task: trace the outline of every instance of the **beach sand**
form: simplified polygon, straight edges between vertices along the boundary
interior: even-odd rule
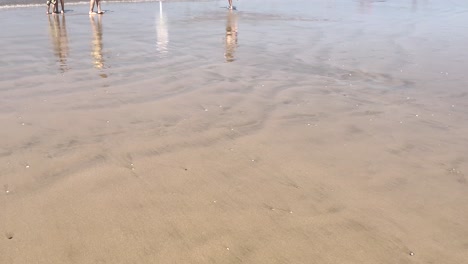
[[[271,1],[267,4],[258,0],[235,2],[239,11],[227,12],[225,1],[144,3],[104,3],[105,15],[88,17],[86,5],[67,5],[67,14],[46,16],[42,7],[0,9],[2,23],[0,85],[0,263],[357,263],[362,264],[427,263],[462,264],[468,260],[468,78],[465,71],[468,61],[466,45],[468,5],[461,1],[450,4],[421,1]]]

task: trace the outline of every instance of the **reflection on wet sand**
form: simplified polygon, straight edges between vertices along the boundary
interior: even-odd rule
[[[234,11],[230,10],[228,13],[227,20],[226,29],[225,50],[225,56],[226,62],[232,62],[236,59],[235,58],[234,54],[237,47],[237,42],[238,42],[237,38],[238,32],[237,20],[237,16]]]
[[[50,34],[53,46],[55,57],[56,55],[59,63],[59,68],[62,73],[68,71],[67,58],[69,52],[67,32],[66,27],[66,23],[65,16],[51,15],[53,16],[48,16]]]
[[[167,52],[167,48],[169,41],[168,31],[167,24],[167,20],[165,16],[163,15],[162,2],[160,2],[160,10],[159,17],[156,21],[157,45],[157,50],[162,53],[166,53]]]
[[[100,15],[96,16],[90,16],[90,20],[92,28],[93,33],[92,48],[92,55],[94,67],[98,69],[103,69],[104,67],[104,60],[102,52],[103,47],[102,40],[103,33],[102,30],[102,17],[103,16]],[[107,76],[103,75],[105,76],[100,76],[104,78]]]
[[[83,11],[66,13],[69,38],[68,72],[60,77],[46,18],[37,8],[0,9],[0,19],[9,29],[2,31],[0,85],[0,264],[107,263],[243,263],[266,264],[286,263],[389,264],[468,264],[468,85],[467,64],[468,1],[418,1],[418,12],[411,12],[412,0],[373,1],[373,14],[359,14],[360,0],[260,0],[242,1],[242,11],[229,12],[214,1],[166,1],[163,6],[171,36],[167,53],[159,53],[156,48],[156,23],[159,18],[159,3],[109,3],[112,11],[102,16],[102,34],[98,29],[98,14],[90,22]],[[104,69],[95,68],[92,52],[93,37],[98,61],[104,57]],[[229,64],[223,56],[236,48]],[[235,34],[241,29],[241,37],[237,48]],[[107,73],[107,80],[98,76]]]

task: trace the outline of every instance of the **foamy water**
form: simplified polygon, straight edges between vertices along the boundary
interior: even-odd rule
[[[0,0],[0,9],[7,9],[28,8],[45,6],[47,1],[42,2],[37,0]],[[103,1],[103,3],[134,3],[157,2],[163,2],[167,3],[176,2],[214,2],[218,0],[164,0],[160,1],[154,0],[109,0],[107,1]],[[89,3],[89,1],[74,0],[70,0],[65,2],[65,6],[84,5]]]
[[[66,5],[66,15],[44,15],[44,7],[0,9],[0,22],[4,27],[0,41],[0,186],[0,263],[311,263],[462,263],[467,259],[468,215],[467,177],[468,114],[466,69],[468,54],[466,50],[468,5],[463,1],[440,2],[418,1],[235,1],[238,11],[228,12],[225,1],[118,3],[104,3],[105,16],[88,16],[86,5]]]

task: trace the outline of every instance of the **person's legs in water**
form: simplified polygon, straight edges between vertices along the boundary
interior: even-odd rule
[[[64,13],[64,0],[60,0],[61,6],[61,13]]]
[[[103,12],[101,8],[101,0],[96,0],[97,12],[99,14],[103,14]]]
[[[90,9],[89,14],[102,14],[104,13],[101,8],[101,1],[99,0],[90,0]],[[96,4],[97,8],[97,12],[94,12],[94,4]]]
[[[94,10],[95,0],[90,0],[89,14],[95,14]]]
[[[229,9],[233,9],[232,0],[228,0],[229,5]]]
[[[47,5],[47,9],[46,14],[51,14],[50,9],[51,4],[52,6],[52,12],[54,12],[56,0],[47,0],[46,5]]]

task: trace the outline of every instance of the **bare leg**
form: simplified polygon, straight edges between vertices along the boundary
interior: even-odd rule
[[[89,14],[95,14],[94,10],[95,0],[90,0],[90,3]]]
[[[64,0],[60,0],[61,6],[61,13],[64,13]]]
[[[50,4],[47,4],[47,9],[46,14],[50,14]]]
[[[101,0],[95,0],[96,2],[97,8],[97,12],[98,14],[102,14],[103,12],[101,8]]]
[[[229,9],[233,9],[232,0],[228,0],[229,5]]]

